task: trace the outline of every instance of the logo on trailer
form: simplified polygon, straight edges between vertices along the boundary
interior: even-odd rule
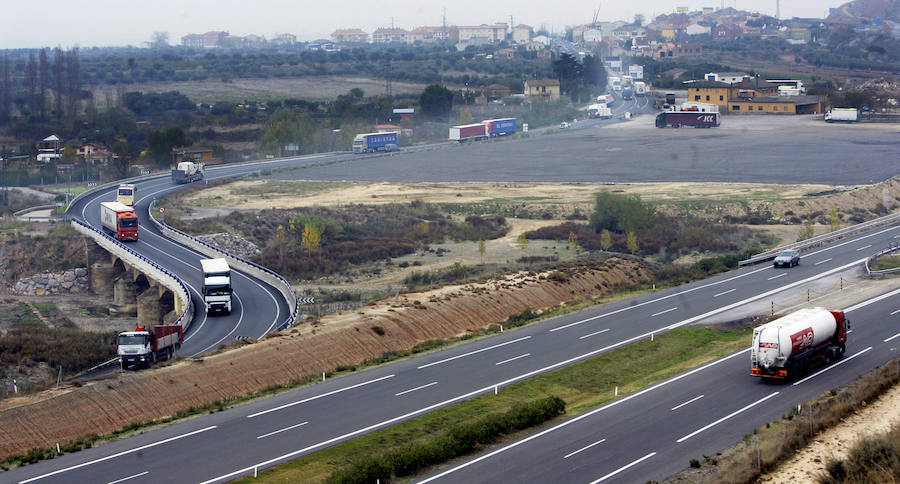
[[[713,123],[714,121],[714,116],[710,115],[704,115],[699,117],[699,121],[706,123]]]
[[[812,346],[814,338],[814,333],[811,327],[808,327],[790,336],[792,344],[792,353],[796,353],[798,351]]]

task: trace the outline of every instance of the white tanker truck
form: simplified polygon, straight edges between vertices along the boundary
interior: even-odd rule
[[[802,374],[812,365],[830,362],[840,358],[844,354],[849,324],[842,310],[831,310],[818,307],[802,309],[754,329],[750,354],[751,364],[751,376],[778,379],[790,379]]]

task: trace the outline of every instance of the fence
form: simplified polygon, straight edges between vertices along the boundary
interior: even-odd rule
[[[887,274],[900,272],[900,267],[880,270],[872,270],[870,264],[874,262],[877,258],[894,252],[900,250],[900,242],[892,242],[889,246],[878,253],[871,256],[866,260],[865,267],[869,277],[883,276]]]

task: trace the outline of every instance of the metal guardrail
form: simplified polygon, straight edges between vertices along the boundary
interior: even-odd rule
[[[291,309],[291,314],[281,323],[276,328],[277,332],[292,326],[295,322],[299,311],[296,294],[288,281],[276,272],[233,254],[172,227],[153,217],[152,213],[156,204],[156,200],[151,202],[148,210],[150,218],[164,234],[168,231],[178,235],[180,238],[188,240],[192,243],[197,244],[213,252],[234,260],[246,265],[253,271],[257,271],[266,276],[275,278],[277,282],[282,286],[279,290]]]
[[[900,212],[882,217],[858,224],[842,229],[817,236],[773,249],[757,254],[746,260],[739,261],[739,266],[749,265],[774,259],[775,256],[782,251],[791,249],[802,251],[829,242],[850,236],[882,226],[900,223]]]
[[[112,243],[114,248],[124,251],[129,255],[135,257],[148,264],[154,269],[159,271],[165,276],[169,277],[180,286],[182,292],[181,297],[185,305],[185,309],[173,324],[183,324],[185,332],[190,326],[194,311],[190,293],[185,283],[176,275],[160,265],[126,246],[111,236],[80,219],[73,217],[71,223],[80,227],[94,237],[107,242]]]
[[[870,270],[870,262],[874,262],[877,258],[891,253],[900,250],[900,242],[892,242],[889,246],[878,253],[871,256],[866,260],[865,265],[866,270],[869,277],[878,276],[882,276],[887,274],[900,272],[900,267],[890,269],[878,270]]]

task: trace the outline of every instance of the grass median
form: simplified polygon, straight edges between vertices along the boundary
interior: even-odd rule
[[[505,414],[516,406],[553,397],[561,399],[568,413],[573,414],[599,405],[614,398],[615,388],[623,395],[747,346],[751,332],[750,326],[728,327],[684,327],[620,348],[602,354],[584,361],[501,388],[498,395],[488,394],[417,417],[299,458],[260,473],[257,479],[246,478],[237,482],[349,482],[342,478],[363,463],[382,463],[386,465],[405,449],[430,446],[457,433],[469,423],[493,418],[503,419]],[[519,429],[476,443],[470,451],[477,451],[484,447],[517,436],[523,429]]]

